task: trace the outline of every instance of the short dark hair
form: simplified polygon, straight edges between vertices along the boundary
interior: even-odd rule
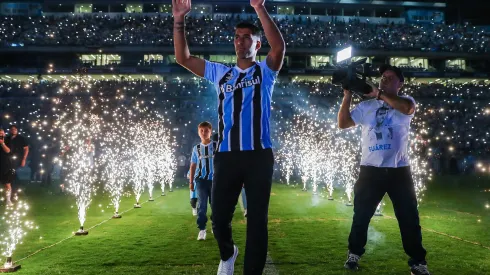
[[[12,125],[9,126],[9,130],[13,129],[11,128],[16,128],[18,131],[18,129],[17,125],[12,124]]]
[[[212,130],[212,124],[210,122],[206,121],[202,122],[198,125],[198,128],[204,128],[202,127],[208,128]]]
[[[257,26],[251,23],[243,21],[243,22],[238,23],[235,27],[235,29],[248,29],[252,31],[252,35],[260,38],[262,35],[262,30]]]

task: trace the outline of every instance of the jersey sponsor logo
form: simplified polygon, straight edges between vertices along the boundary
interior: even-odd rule
[[[245,79],[240,82],[235,84],[236,85],[228,84],[222,84],[220,88],[221,92],[233,92],[237,89],[240,89],[249,87],[260,84],[261,82],[261,80],[259,76],[258,76],[254,79],[248,79],[250,80]]]

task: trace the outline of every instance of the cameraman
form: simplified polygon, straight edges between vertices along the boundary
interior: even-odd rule
[[[413,98],[408,96],[399,96],[398,93],[403,86],[404,78],[402,71],[397,67],[389,65],[383,65],[379,70],[382,76],[381,81],[378,88],[371,84],[372,92],[366,95],[372,99],[361,102],[350,112],[350,107],[352,96],[352,91],[344,90],[344,97],[338,115],[338,127],[344,129],[360,125],[362,130],[362,151],[360,173],[354,188],[354,215],[349,240],[348,258],[344,266],[348,269],[358,270],[358,262],[365,251],[369,223],[378,205],[386,192],[390,196],[399,225],[404,249],[410,259],[408,263],[413,275],[429,275],[425,258],[426,252],[422,245],[422,237],[414,185],[411,173],[408,152],[410,123],[415,114],[415,102]]]

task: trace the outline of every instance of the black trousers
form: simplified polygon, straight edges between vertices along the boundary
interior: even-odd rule
[[[212,192],[212,222],[214,234],[219,246],[221,259],[227,260],[234,254],[231,222],[243,183],[246,189],[248,202],[247,211],[247,234],[244,265],[244,274],[262,274],[266,261],[268,242],[268,211],[272,180],[274,159],[272,149],[256,151],[224,152],[216,153],[214,159],[214,170]]]
[[[368,166],[361,166],[359,177],[354,187],[354,212],[353,221],[349,238],[349,251],[354,254],[361,256],[366,252],[364,248],[367,242],[368,227],[371,219],[378,205],[387,192],[393,204],[395,214],[398,221],[402,239],[403,246],[406,253],[410,258],[409,265],[418,264],[426,264],[425,260],[426,252],[422,245],[422,238],[416,195],[410,167],[392,168],[380,168]]]

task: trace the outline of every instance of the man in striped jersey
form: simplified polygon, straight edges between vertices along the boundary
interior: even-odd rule
[[[173,0],[174,30],[174,44],[176,61],[193,73],[214,83],[218,97],[218,130],[219,138],[218,149],[214,159],[214,174],[212,192],[212,219],[214,234],[219,246],[221,261],[218,268],[218,274],[233,274],[235,260],[238,254],[238,249],[234,244],[232,236],[231,222],[243,183],[244,184],[249,202],[247,213],[247,236],[244,269],[244,274],[262,274],[266,261],[268,238],[268,211],[274,162],[270,132],[270,120],[271,100],[274,84],[283,62],[285,51],[285,43],[279,30],[265,8],[265,0],[250,0],[250,4],[256,11],[270,47],[266,60],[256,63],[257,52],[261,47],[261,30],[252,24],[240,23],[235,28],[234,46],[237,58],[237,65],[231,68],[221,64],[207,61],[191,55],[185,37],[185,17],[191,9],[191,0]]]
[[[211,202],[211,193],[213,173],[213,159],[217,142],[211,141],[212,124],[206,121],[198,124],[198,132],[201,142],[193,147],[193,150],[191,158],[190,173],[189,183],[191,191],[195,190],[194,182],[198,185],[197,194],[198,199],[197,202],[197,224],[199,229],[198,240],[206,240],[207,209],[208,201]]]

